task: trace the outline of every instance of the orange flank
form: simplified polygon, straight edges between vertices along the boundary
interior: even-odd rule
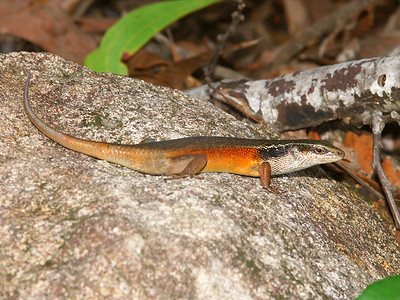
[[[224,172],[257,177],[259,176],[258,167],[262,160],[258,154],[259,150],[255,148],[243,148],[225,147],[221,146],[218,148],[197,148],[173,151],[169,151],[168,156],[173,157],[189,154],[201,154],[207,156],[207,164],[201,171],[202,173],[209,172]]]

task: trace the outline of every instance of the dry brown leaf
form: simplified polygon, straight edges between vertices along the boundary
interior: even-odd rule
[[[81,31],[74,23],[69,15],[60,7],[50,1],[46,3],[38,3],[27,0],[21,0],[17,1],[11,0],[0,0],[0,33],[13,35],[29,41],[37,45],[45,50],[61,56],[64,58],[75,62],[82,63],[88,53],[95,49],[97,45],[92,38]]]
[[[392,160],[389,158],[385,158],[382,162],[382,167],[385,173],[385,174],[390,182],[398,187],[400,187],[400,170],[396,170],[393,165]]]
[[[358,154],[358,160],[362,169],[369,175],[372,171],[371,163],[372,159],[372,135],[368,134],[364,134],[358,135],[353,132],[347,132],[346,135],[344,145],[353,148]]]
[[[311,23],[309,14],[307,8],[305,4],[306,1],[300,0],[284,0],[283,2],[285,9],[285,13],[288,26],[290,34],[296,34]]]
[[[111,26],[115,24],[118,20],[117,18],[105,17],[97,17],[95,18],[75,18],[74,21],[78,23],[79,23],[81,30],[88,33],[100,33],[102,34],[106,32]]]
[[[124,55],[123,61],[128,67],[128,72],[129,76],[147,81],[157,85],[166,86],[178,89],[182,89],[187,88],[186,83],[187,78],[195,71],[201,67],[205,66],[210,60],[212,53],[208,52],[192,57],[175,62],[169,62],[157,55],[141,49],[139,52],[132,56],[128,54]]]

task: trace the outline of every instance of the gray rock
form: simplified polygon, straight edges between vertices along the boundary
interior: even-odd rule
[[[0,297],[25,299],[66,298],[167,299],[319,299],[323,298],[350,299],[360,294],[366,285],[378,279],[399,273],[400,255],[394,236],[394,225],[379,215],[358,193],[352,185],[319,167],[274,178],[271,184],[282,192],[271,194],[262,189],[259,179],[228,174],[205,174],[198,178],[167,180],[163,177],[147,175],[65,149],[41,134],[29,121],[23,111],[23,90],[28,71],[33,74],[30,87],[30,97],[34,112],[48,124],[64,132],[81,138],[118,143],[136,143],[148,137],[158,140],[201,135],[213,135],[258,138],[278,137],[270,128],[239,121],[209,104],[170,89],[157,87],[137,80],[111,74],[97,74],[81,66],[47,53],[13,53],[0,56],[0,246]]]

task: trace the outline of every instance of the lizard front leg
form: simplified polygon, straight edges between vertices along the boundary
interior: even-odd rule
[[[258,169],[260,176],[261,181],[263,188],[270,192],[275,193],[280,193],[274,189],[270,186],[271,172],[271,165],[267,162],[263,162],[259,165]]]

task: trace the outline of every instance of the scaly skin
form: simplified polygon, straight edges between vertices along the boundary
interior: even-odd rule
[[[277,192],[270,187],[270,176],[282,174],[304,169],[312,166],[341,160],[344,156],[344,152],[338,148],[325,141],[309,140],[268,140],[222,137],[194,137],[157,142],[150,142],[131,145],[121,145],[80,139],[60,132],[50,127],[40,120],[33,112],[29,104],[28,89],[30,78],[30,73],[26,82],[24,98],[24,109],[29,119],[41,132],[54,141],[67,148],[87,155],[122,165],[140,172],[155,175],[169,175],[182,176],[193,175],[203,172],[225,172],[250,176],[260,177],[263,187],[269,191]]]

